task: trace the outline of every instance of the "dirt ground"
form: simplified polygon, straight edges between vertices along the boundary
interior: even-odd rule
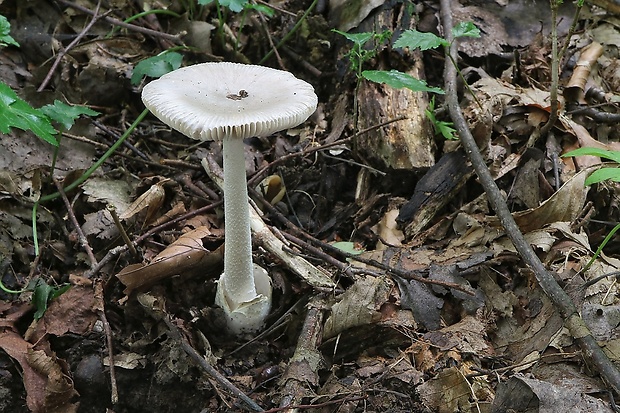
[[[238,411],[381,412],[617,412],[620,308],[618,243],[613,234],[619,217],[617,164],[607,163],[610,178],[591,185],[587,178],[607,160],[619,161],[618,76],[619,12],[612,2],[588,1],[580,8],[568,1],[558,7],[555,21],[548,1],[359,1],[163,0],[0,0],[0,15],[7,17],[15,44],[0,45],[0,280],[0,412],[234,412]],[[267,269],[273,285],[273,303],[264,328],[255,334],[231,335],[214,300],[224,256],[223,194],[217,182],[223,160],[219,142],[190,140],[145,111],[140,95],[145,84],[179,66],[224,61],[263,65],[290,72],[314,86],[319,101],[316,112],[299,126],[264,137],[245,139],[245,157],[250,193],[262,230],[254,229],[253,261]],[[446,81],[444,47],[398,47],[399,37],[419,31],[447,39],[446,12],[458,23],[474,23],[481,35],[459,39],[454,88]],[[56,101],[97,111],[76,113],[73,125],[52,122],[55,146],[33,131],[43,115],[37,110]],[[398,71],[422,80],[435,94],[369,81],[356,71],[356,61],[366,70]],[[529,254],[525,254],[499,211],[467,143],[466,133],[476,145]],[[555,25],[559,41],[558,82],[554,89],[552,31]],[[370,36],[355,58],[355,42],[332,30]],[[600,151],[585,156],[563,157],[569,151],[586,147]],[[449,106],[453,88],[458,104]]]

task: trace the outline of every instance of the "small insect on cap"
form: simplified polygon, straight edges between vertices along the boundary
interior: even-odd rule
[[[295,77],[288,72],[261,66],[226,62],[197,64],[173,71],[146,85],[142,93],[142,99],[146,107],[161,120],[168,125],[191,138],[199,140],[221,140],[225,137],[243,138],[264,136],[299,125],[303,122],[316,110],[317,97],[312,86],[308,83]]]

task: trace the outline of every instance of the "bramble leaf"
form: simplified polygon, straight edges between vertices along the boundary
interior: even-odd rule
[[[434,97],[429,105],[429,108],[424,111],[427,117],[433,124],[436,134],[441,134],[445,139],[450,140],[457,140],[459,136],[455,135],[456,129],[452,128],[453,124],[452,122],[440,121],[436,119],[434,112]]]
[[[423,51],[436,48],[440,46],[448,46],[449,44],[446,40],[432,33],[426,32],[420,32],[416,30],[406,30],[401,35],[394,43],[394,48],[400,48],[419,49]]]
[[[5,133],[9,133],[11,128],[17,128],[26,131],[31,131],[41,139],[57,147],[59,143],[53,135],[57,134],[56,129],[52,126],[49,118],[41,111],[32,107],[26,102],[18,97],[14,91],[9,86],[0,81],[0,132]]]
[[[18,42],[10,35],[10,24],[8,20],[4,15],[0,15],[0,46],[10,45],[18,47],[20,46]]]
[[[405,73],[396,70],[386,71],[368,70],[361,73],[363,77],[374,82],[383,83],[395,88],[407,88],[415,92],[430,92],[440,94],[444,94],[444,92],[441,88],[431,87],[427,85],[425,81],[413,77]]]
[[[332,29],[332,31],[343,36],[348,40],[353,42],[357,45],[362,46],[366,43],[371,39],[372,39],[375,33],[371,32],[353,33],[349,33],[341,31],[336,29]]]
[[[480,30],[471,22],[461,22],[453,27],[452,31],[454,38],[463,37],[471,37],[480,38]]]
[[[99,113],[86,107],[77,105],[76,106],[72,106],[58,100],[55,100],[53,105],[49,104],[42,107],[40,109],[47,117],[59,123],[68,131],[73,125],[76,119],[82,115],[93,116],[99,115]]]
[[[178,69],[181,65],[183,57],[181,54],[174,52],[168,52],[145,59],[141,61],[134,67],[131,82],[134,85],[138,84],[146,76],[157,78],[174,70]]]

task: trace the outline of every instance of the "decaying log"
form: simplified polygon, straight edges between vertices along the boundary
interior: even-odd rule
[[[463,150],[459,150],[445,154],[420,180],[415,188],[412,198],[402,207],[396,220],[400,227],[404,229],[405,234],[409,238],[415,237],[435,216],[439,210],[450,202],[473,174],[473,170]]]
[[[428,107],[429,99],[427,93],[415,92],[405,88],[399,90],[389,86],[368,81],[363,81],[358,92],[358,124],[359,130],[402,116],[407,116],[405,120],[392,123],[362,136],[358,140],[359,148],[365,156],[381,161],[388,167],[401,170],[428,168],[434,164],[434,153],[433,128],[423,112]],[[403,30],[413,28],[414,23],[406,14],[404,8],[387,1],[383,6],[374,11],[359,27],[360,32],[390,30],[395,33],[392,40],[396,39]],[[398,69],[418,79],[425,79],[425,73],[421,53],[417,50],[406,53],[408,69],[397,68],[388,61],[390,57],[382,53],[377,57],[376,68],[369,65],[365,69],[382,70]],[[395,60],[401,60],[395,52],[391,52]]]

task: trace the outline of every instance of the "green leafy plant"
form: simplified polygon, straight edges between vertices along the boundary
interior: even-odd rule
[[[76,119],[82,115],[94,116],[99,114],[99,113],[83,106],[71,106],[57,100],[51,105],[46,105],[39,109],[34,108],[25,101],[18,97],[16,93],[5,83],[0,81],[0,132],[5,133],[9,133],[12,128],[16,128],[26,131],[31,131],[41,139],[56,147],[60,144],[55,136],[59,133],[52,124],[53,120],[59,123],[65,128],[70,130]]]
[[[589,147],[583,147],[563,154],[562,157],[571,157],[588,155],[610,160],[620,164],[620,151],[615,151]],[[620,166],[613,167],[609,166],[598,169],[588,176],[585,181],[585,185],[590,185],[608,180],[616,182],[620,182]],[[599,246],[594,254],[587,264],[583,267],[582,272],[587,270],[591,266],[601,253],[603,249],[619,229],[620,231],[620,222],[611,230],[603,241]]]
[[[16,93],[5,83],[0,82],[0,132],[5,133],[9,133],[12,128],[16,128],[26,131],[31,131],[41,139],[49,143],[54,146],[58,146],[58,142],[55,136],[58,132],[51,124],[50,118],[41,111],[32,107],[26,102],[18,97]]]
[[[620,151],[615,151],[589,147],[584,147],[569,152],[561,156],[566,157],[582,156],[586,155],[595,156],[613,161],[620,164]],[[590,174],[585,181],[585,185],[590,185],[607,180],[611,180],[616,182],[620,182],[620,167],[616,166],[617,167],[605,167],[597,170]]]
[[[10,35],[10,24],[5,16],[0,15],[0,46],[14,46],[19,47],[19,43]]]
[[[207,5],[214,2],[220,6],[224,7],[228,9],[233,12],[238,13],[244,10],[254,10],[259,11],[265,14],[270,17],[273,16],[274,11],[269,7],[265,5],[252,2],[248,0],[198,0],[198,5]]]
[[[424,80],[418,79],[408,74],[393,69],[388,71],[384,70],[363,70],[364,63],[377,55],[377,46],[390,37],[391,33],[387,31],[380,33],[368,32],[351,34],[333,29],[333,31],[343,36],[354,43],[353,48],[346,54],[357,78],[356,92],[362,78],[378,83],[383,83],[398,89],[407,88],[415,92],[428,92],[438,94],[445,94],[442,88],[428,86]],[[451,46],[447,40],[432,33],[422,32],[415,30],[405,30],[393,44],[394,48],[407,48],[411,50],[418,49],[423,51],[443,46],[447,48]],[[457,139],[452,123],[437,120],[434,114],[434,98],[425,113],[434,126],[436,133],[441,135],[448,139]],[[452,30],[455,39],[462,37],[480,37],[480,30],[471,22],[463,22],[454,26]],[[372,39],[375,43],[375,47],[370,49],[365,46]],[[357,100],[354,99],[354,112],[357,117]],[[454,66],[458,69],[457,63],[453,61]]]
[[[134,67],[131,79],[131,83],[135,85],[139,84],[142,79],[146,76],[157,78],[176,69],[180,68],[182,62],[183,56],[176,52],[167,51],[158,55],[142,60]]]
[[[32,303],[35,309],[34,318],[36,320],[42,318],[46,311],[50,302],[68,290],[71,286],[68,284],[57,286],[48,285],[41,277],[31,280],[28,286],[21,290],[12,290],[8,288],[0,281],[0,290],[1,290],[9,294],[19,294],[31,291],[32,293]]]
[[[443,121],[437,120],[434,113],[435,107],[435,98],[434,95],[429,103],[429,107],[425,110],[425,114],[432,123],[434,127],[436,134],[441,134],[445,139],[450,140],[457,140],[459,136],[455,135],[456,131],[453,127],[454,126],[452,122]]]

